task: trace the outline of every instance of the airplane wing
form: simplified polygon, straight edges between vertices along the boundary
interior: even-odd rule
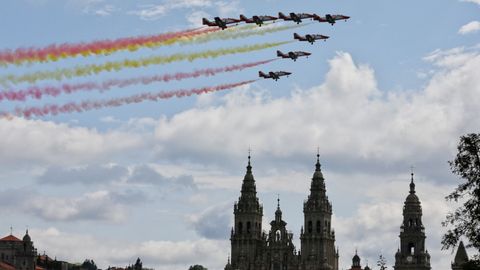
[[[314,14],[313,18],[315,19],[313,20],[316,20],[320,22],[326,22],[329,21],[325,18],[327,17],[322,17],[315,14]]]
[[[226,24],[228,24],[237,23],[241,21],[233,18],[222,18],[224,19],[220,19]]]
[[[300,17],[298,18],[303,19],[312,18],[313,16],[312,14],[302,13],[298,13],[297,15],[296,13],[297,17]]]
[[[341,15],[331,15],[334,20],[345,20],[350,18],[349,16]]]
[[[275,75],[280,76],[284,76],[289,75],[292,73],[283,71],[277,71],[279,72],[275,72]]]
[[[297,51],[293,53],[297,56],[306,56],[310,55],[310,53],[299,51]]]
[[[315,40],[322,39],[327,39],[330,37],[318,34],[314,34],[313,36],[312,34],[313,39],[317,39]]]
[[[276,20],[279,18],[271,16],[266,16],[267,15],[263,16],[258,16],[258,17],[261,21],[265,21]]]

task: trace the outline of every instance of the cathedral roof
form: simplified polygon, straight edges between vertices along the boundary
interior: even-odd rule
[[[248,162],[247,169],[242,185],[242,190],[241,188],[242,195],[245,193],[252,194],[256,195],[256,191],[255,182],[252,172],[252,168],[250,160],[251,158],[249,154],[248,158]]]
[[[31,239],[28,233],[28,230],[26,230],[26,234],[24,235],[23,240],[25,242],[31,242]]]
[[[455,256],[454,263],[460,265],[466,262],[468,262],[468,256],[466,252],[466,250],[462,241],[461,240]]]
[[[0,269],[5,270],[16,270],[16,268],[12,265],[8,263],[4,262],[0,262]]]
[[[406,199],[405,204],[419,204],[420,202],[420,201],[418,197],[415,193],[416,193],[415,188],[414,177],[413,179],[414,174],[412,172],[411,174],[411,178],[410,189],[409,194]]]
[[[11,234],[12,235],[9,235],[0,239],[0,241],[23,241],[21,240],[20,239],[16,237]]]
[[[325,194],[325,182],[323,174],[321,170],[321,165],[319,159],[320,154],[317,154],[317,161],[315,165],[315,171],[312,178],[311,186],[310,190],[312,195],[320,195],[321,193]]]

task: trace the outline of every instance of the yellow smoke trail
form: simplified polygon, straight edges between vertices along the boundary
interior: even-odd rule
[[[99,65],[95,64],[73,67],[75,68],[69,68],[59,69],[52,71],[41,71],[19,76],[11,75],[0,77],[0,83],[4,84],[11,83],[16,84],[25,82],[32,83],[41,80],[53,79],[58,80],[80,76],[85,76],[97,74],[104,71],[118,71],[127,68],[133,68],[144,67],[152,65],[161,65],[186,60],[191,62],[198,59],[211,58],[215,58],[226,55],[251,52],[271,48],[293,42],[294,41],[283,41],[285,42],[265,43],[230,48],[226,48],[190,53],[179,53],[166,56],[157,56],[135,60],[126,59],[122,61],[114,61]]]
[[[305,26],[305,24],[301,25],[295,24],[297,25],[285,26],[267,27],[260,28],[254,24],[252,28],[257,28],[249,31],[245,28],[240,31],[225,31],[190,37],[179,37],[174,39],[173,43],[178,43],[183,45],[192,44],[192,43],[196,44],[205,43],[214,40],[223,40],[244,38],[252,36],[261,36],[272,33],[289,30]]]

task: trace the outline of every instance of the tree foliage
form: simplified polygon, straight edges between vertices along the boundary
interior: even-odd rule
[[[201,265],[193,265],[189,267],[189,270],[209,270],[206,268]]]
[[[92,260],[86,259],[83,263],[81,267],[83,269],[92,270],[96,270],[98,269],[94,261]]]
[[[387,268],[386,263],[387,265],[387,262],[385,258],[381,253],[379,256],[379,258],[377,262],[377,266],[379,266],[379,269],[382,270],[386,270]]]
[[[452,213],[448,213],[445,220],[441,223],[444,227],[450,227],[442,238],[442,249],[454,248],[459,241],[461,236],[466,237],[469,241],[468,247],[473,247],[480,252],[480,134],[471,133],[460,137],[460,141],[457,148],[458,150],[455,160],[449,162],[453,173],[461,177],[464,181],[450,194],[446,198],[447,201],[463,202],[463,204]]]

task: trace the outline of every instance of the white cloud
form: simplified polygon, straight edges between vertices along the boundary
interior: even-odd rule
[[[100,268],[105,268],[110,265],[123,266],[133,262],[138,256],[142,259],[144,267],[152,267],[158,270],[183,270],[194,264],[201,264],[211,269],[222,269],[225,263],[229,245],[227,241],[218,241],[203,239],[174,242],[168,241],[158,241],[154,240],[133,242],[126,240],[98,238],[91,235],[70,233],[61,231],[55,228],[50,228],[46,229],[30,229],[30,235],[35,243],[35,247],[40,250],[44,250],[52,257],[56,256],[60,260],[65,260],[73,262],[82,262],[86,258],[92,258]]]
[[[35,217],[52,222],[55,221],[77,221],[81,220],[98,221],[121,222],[127,217],[128,211],[128,206],[136,203],[131,199],[139,197],[135,194],[110,192],[111,191],[102,190],[86,193],[78,197],[68,196],[57,197],[44,195],[32,190],[23,188],[24,189],[9,189],[1,191],[2,197],[1,202],[7,207],[2,211],[9,215],[17,213],[26,213]]]
[[[60,165],[74,165],[84,162],[92,162],[106,159],[113,154],[142,147],[143,142],[137,134],[113,131],[102,133],[94,129],[78,127],[72,127],[66,124],[57,124],[52,122],[39,120],[28,120],[20,118],[14,118],[10,120],[4,119],[0,119],[0,136],[2,139],[0,142],[0,161],[3,166],[13,167],[26,165],[30,167],[37,164],[62,166]]]
[[[461,34],[465,35],[466,34],[474,33],[480,30],[480,22],[478,21],[473,21],[464,25],[459,29],[458,33]]]
[[[368,199],[359,205],[355,214],[345,218],[335,218],[333,225],[336,229],[337,241],[343,251],[341,255],[342,266],[346,267],[350,265],[354,249],[358,248],[363,264],[367,259],[372,267],[377,260],[380,253],[386,257],[390,269],[395,261],[394,256],[399,244],[400,225],[402,221],[402,208],[409,189],[407,181],[393,181],[377,186],[373,185],[365,195]],[[426,230],[426,247],[432,258],[431,264],[433,269],[449,269],[450,261],[454,258],[449,251],[441,251],[440,240],[445,229],[441,227],[441,222],[450,209],[444,199],[445,194],[451,191],[452,186],[440,186],[431,182],[421,182],[417,180],[416,190],[422,204],[423,216],[422,220]]]
[[[460,0],[463,2],[469,2],[474,3],[480,5],[480,0]]]
[[[190,224],[200,236],[210,239],[227,239],[232,225],[231,222],[231,211],[232,205],[230,201],[228,202],[213,206],[208,208],[200,213],[196,214],[190,215],[187,219]]]
[[[139,16],[143,20],[157,20],[167,15],[171,12],[179,10],[190,10],[190,13],[186,17],[191,24],[196,26],[201,24],[201,17],[209,17],[207,10],[213,12],[219,16],[231,16],[236,15],[243,10],[239,7],[239,1],[230,1],[232,2],[209,0],[164,0],[161,4],[153,5],[142,5],[136,10],[128,12],[130,14]]]
[[[143,20],[156,20],[164,16],[169,12],[178,9],[186,9],[208,7],[212,5],[211,0],[182,0],[178,1],[174,0],[166,0],[162,4],[154,5],[145,5],[141,6],[139,10],[128,12],[131,14],[139,16]]]
[[[312,148],[319,145],[324,159],[333,160],[339,164],[373,164],[391,167],[395,164],[405,166],[407,162],[433,167],[445,164],[453,156],[459,135],[479,128],[480,120],[477,116],[480,112],[480,79],[476,74],[480,67],[480,56],[478,52],[459,49],[448,52],[439,51],[429,58],[437,68],[425,88],[406,92],[383,92],[378,89],[373,69],[365,65],[357,65],[348,53],[340,53],[330,61],[330,70],[326,75],[326,80],[322,85],[306,90],[295,89],[291,96],[274,99],[257,89],[236,90],[225,96],[222,104],[194,108],[175,115],[169,119],[160,119],[155,135],[160,155],[181,158],[187,157],[198,162],[205,158],[210,163],[224,164],[238,161],[240,153],[244,153],[249,146],[253,147],[256,159],[288,158],[301,156],[312,152]]]

